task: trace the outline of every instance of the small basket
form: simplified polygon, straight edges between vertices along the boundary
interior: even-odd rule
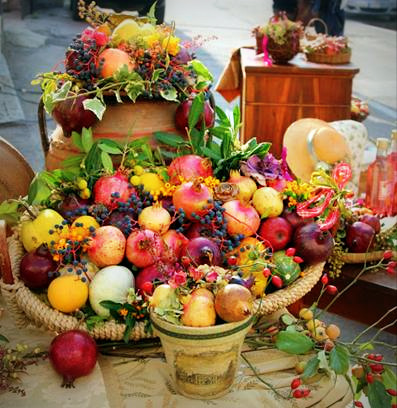
[[[13,284],[7,284],[0,280],[0,288],[8,309],[13,314],[17,327],[25,327],[30,323],[36,326],[58,332],[62,332],[73,329],[88,330],[94,339],[122,341],[125,329],[125,325],[112,320],[98,325],[91,330],[87,328],[86,323],[73,316],[62,313],[52,308],[42,300],[19,280],[19,269],[21,260],[25,252],[16,232],[12,236],[8,238],[8,250],[11,262],[11,270],[14,282]],[[322,274],[324,263],[320,263],[309,267],[303,271],[303,276],[299,278],[290,286],[255,301],[254,311],[262,315],[268,315],[297,301],[310,291],[318,281]],[[136,341],[155,336],[145,331],[145,322],[138,322],[130,332],[130,340]]]
[[[351,50],[349,49],[347,50],[337,54],[331,55],[326,54],[322,52],[316,52],[306,53],[307,60],[314,63],[325,64],[337,65],[340,64],[346,64],[350,63],[351,59]]]
[[[343,262],[351,264],[356,264],[368,262],[374,262],[378,261],[382,259],[385,251],[372,251],[374,252],[362,253],[345,253],[342,258]],[[394,260],[393,261],[397,260],[397,251],[393,251],[392,254],[391,260]]]

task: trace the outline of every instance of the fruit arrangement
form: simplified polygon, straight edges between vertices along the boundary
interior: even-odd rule
[[[126,15],[108,14],[95,7],[87,7],[83,0],[80,9],[90,26],[74,38],[66,51],[64,62],[64,72],[56,71],[39,74],[32,83],[41,86],[43,103],[46,111],[61,125],[65,136],[69,137],[73,131],[81,132],[83,127],[90,127],[103,117],[107,104],[122,103],[126,101],[155,100],[178,102],[188,101],[192,94],[203,93],[208,96],[208,90],[212,82],[212,76],[204,64],[195,58],[194,51],[205,40],[183,41],[175,35],[175,25],[157,25],[153,8],[146,17],[138,18]]]
[[[365,120],[368,116],[369,114],[369,110],[368,103],[356,97],[352,97],[351,104],[351,119],[354,120],[361,122]]]

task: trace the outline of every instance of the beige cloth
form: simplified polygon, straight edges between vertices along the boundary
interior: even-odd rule
[[[161,358],[150,358],[135,360],[118,357],[100,356],[99,363],[90,375],[76,380],[74,389],[61,388],[61,378],[52,368],[48,360],[40,362],[37,366],[29,366],[27,375],[23,376],[23,387],[26,392],[26,397],[21,397],[15,394],[5,393],[0,395],[0,407],[63,408],[202,408],[210,406],[216,408],[264,407],[269,408],[325,408],[332,405],[332,408],[345,408],[352,398],[347,382],[343,378],[331,379],[324,377],[317,383],[309,385],[312,390],[310,397],[300,400],[285,400],[277,396],[262,383],[258,379],[242,359],[235,383],[230,393],[220,399],[208,401],[190,400],[176,393],[165,361]],[[244,355],[266,382],[270,383],[284,395],[288,395],[291,381],[296,375],[293,369],[299,357],[273,350],[267,351],[243,351]],[[11,340],[12,344],[23,343],[36,347],[40,346],[43,350],[48,348],[54,334],[33,328],[16,329],[8,312],[6,310],[0,321],[0,332]],[[341,401],[333,405],[337,400]]]

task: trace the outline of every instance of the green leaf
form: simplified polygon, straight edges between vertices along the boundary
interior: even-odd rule
[[[211,73],[205,65],[200,61],[196,59],[195,59],[191,61],[190,60],[190,64],[193,68],[197,75],[202,77],[203,80],[206,80],[211,82],[213,81],[213,77]]]
[[[139,95],[143,94],[142,93],[145,89],[144,84],[142,80],[138,81],[132,81],[127,84],[125,88],[125,90],[129,98],[134,102],[135,102]]]
[[[120,303],[119,303],[112,301],[106,300],[104,300],[100,302],[100,305],[109,310],[112,310],[117,311],[119,310],[124,306]]]
[[[276,346],[279,350],[284,351],[291,354],[303,354],[314,348],[314,344],[312,340],[304,334],[296,332],[288,332],[282,331],[277,335]]]
[[[101,153],[101,159],[104,169],[105,167],[106,172],[111,173],[113,172],[113,163],[111,157],[107,152],[103,151]]]
[[[195,128],[193,128],[192,130],[191,128],[190,135],[191,142],[194,152],[196,152],[198,154],[202,153],[201,152],[201,148],[203,144],[203,132],[200,131]]]
[[[42,178],[40,178],[40,173],[35,176],[29,188],[28,197],[28,203],[32,205],[39,204],[46,200],[50,197],[52,190],[48,187],[47,183],[44,182]]]
[[[188,124],[189,130],[192,130],[196,125],[202,115],[204,111],[204,95],[201,93],[194,98],[189,112],[188,119]]]
[[[327,372],[328,374],[330,371],[330,369],[329,364],[325,350],[321,350],[323,351],[318,352],[317,357],[318,355],[319,363],[319,368]]]
[[[114,90],[113,91],[113,92],[115,96],[118,103],[123,103],[123,101],[120,95],[120,90],[118,89]]]
[[[87,329],[91,331],[93,329],[98,325],[104,322],[107,318],[102,316],[95,315],[93,316],[89,316],[85,321],[87,328]]]
[[[304,371],[302,375],[302,378],[305,379],[309,378],[313,376],[318,373],[317,372],[319,367],[319,364],[320,362],[317,356],[314,356],[314,357],[307,361],[306,365],[305,366]]]
[[[375,381],[371,384],[368,384],[368,393],[367,395],[371,408],[383,408],[390,407],[392,398],[386,391],[385,385],[379,381]]]
[[[5,336],[0,334],[0,341],[5,342],[9,342],[9,341]]]
[[[218,120],[218,122],[226,128],[231,127],[231,123],[228,117],[224,111],[218,106],[215,106],[215,110]]]
[[[153,21],[156,22],[157,20],[155,16],[155,12],[157,5],[157,0],[151,5],[151,6],[146,16]]]
[[[19,216],[18,209],[19,205],[17,202],[13,201],[3,201],[0,205],[0,219],[4,220],[8,225],[12,226],[17,224],[19,220]]]
[[[165,99],[169,101],[178,101],[177,96],[177,92],[175,88],[173,87],[171,87],[165,90],[161,89],[160,91],[160,95]]]
[[[64,168],[68,168],[73,167],[80,166],[81,163],[83,159],[84,155],[80,154],[81,155],[71,156],[61,162],[61,166]]]
[[[164,73],[166,71],[162,68],[158,68],[160,69],[155,69],[152,74],[151,82],[155,82],[159,79],[160,75]]]
[[[238,105],[236,105],[233,110],[233,116],[234,128],[238,128],[241,125],[240,120],[240,109]]]
[[[111,154],[122,154],[122,150],[117,146],[113,146],[107,143],[99,142],[98,145],[99,148],[104,152]],[[115,142],[114,142],[114,143],[118,144]]]
[[[72,84],[72,82],[70,81],[66,81],[61,87],[60,89],[53,93],[53,101],[56,102],[64,100],[67,96],[71,88]]]
[[[337,374],[344,374],[348,371],[349,367],[349,354],[346,348],[340,345],[336,345],[331,351],[329,355],[329,364],[331,369]]]
[[[136,320],[132,316],[130,313],[128,313],[125,321],[126,327],[123,335],[123,339],[125,343],[128,343],[131,331],[135,325]]]
[[[365,343],[364,343],[360,345],[359,349],[363,351],[368,350],[373,350],[374,348],[373,344],[372,344],[369,342]]]
[[[84,151],[83,146],[81,140],[81,136],[78,132],[74,131],[73,130],[71,136],[73,144],[81,151]]]
[[[157,142],[162,143],[160,144],[165,144],[172,147],[177,147],[183,144],[186,144],[187,142],[184,138],[179,135],[169,133],[161,132],[154,132],[154,136]]]
[[[100,99],[95,97],[96,98],[88,99],[84,100],[83,103],[84,109],[92,111],[97,117],[100,120],[102,120],[103,115],[106,109],[105,105]]]
[[[84,152],[88,153],[92,147],[94,142],[93,139],[91,128],[89,129],[83,128],[82,130],[81,139],[83,150]]]
[[[396,374],[388,367],[387,366],[382,374],[383,381],[383,385],[384,383],[386,389],[392,388],[394,389],[396,388],[397,380]]]
[[[217,153],[213,150],[205,146],[202,146],[201,148],[201,152],[207,157],[216,161],[220,160],[221,158],[220,154]]]

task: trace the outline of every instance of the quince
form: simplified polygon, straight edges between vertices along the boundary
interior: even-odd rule
[[[68,232],[68,228],[67,225],[61,225],[64,219],[57,211],[50,209],[45,209],[40,211],[39,215],[33,220],[23,222],[21,228],[21,241],[26,251],[30,252],[38,248],[43,243],[50,245],[51,241],[58,242],[62,235]],[[55,225],[62,226],[62,229],[58,228],[55,228]]]

